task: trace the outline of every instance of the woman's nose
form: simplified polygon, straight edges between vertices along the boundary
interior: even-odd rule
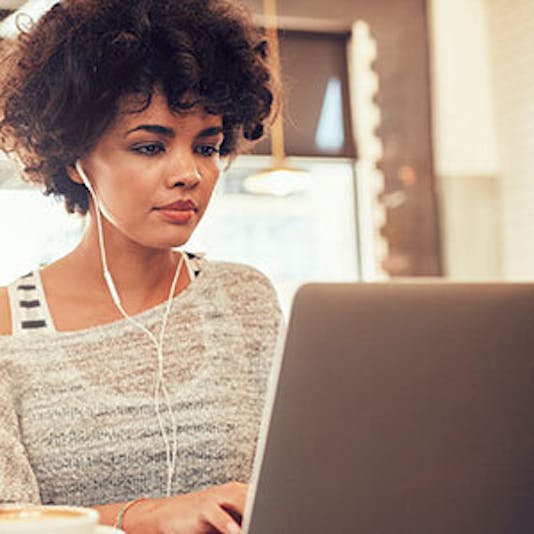
[[[190,163],[177,165],[169,174],[167,181],[167,185],[172,188],[176,187],[187,188],[195,187],[201,180],[201,176],[196,166],[193,162]]]

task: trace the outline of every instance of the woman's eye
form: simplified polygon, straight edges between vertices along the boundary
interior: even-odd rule
[[[144,144],[146,145],[142,145],[134,147],[133,149],[136,153],[149,156],[157,155],[158,154],[164,150],[164,147],[158,144]]]
[[[210,157],[219,154],[219,150],[217,147],[210,145],[202,145],[198,147],[197,147],[195,151],[199,154],[203,156]]]

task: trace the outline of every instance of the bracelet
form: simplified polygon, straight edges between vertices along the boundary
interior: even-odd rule
[[[121,529],[124,517],[127,511],[138,503],[149,500],[146,498],[139,498],[131,501],[125,504],[118,513],[114,527],[115,528]]]

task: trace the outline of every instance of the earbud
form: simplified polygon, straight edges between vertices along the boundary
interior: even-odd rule
[[[110,291],[111,296],[113,300],[117,307],[121,306],[121,302],[113,280],[111,275],[109,271],[105,270],[103,274],[106,282]]]
[[[75,162],[75,168],[78,173],[78,174],[89,191],[95,202],[95,203],[99,203],[97,198],[94,190],[86,174],[81,165],[80,159]]]
[[[93,199],[95,206],[96,219],[100,250],[103,269],[103,275],[112,298],[117,307],[121,310],[122,306],[119,295],[108,267],[106,258],[103,233],[102,228],[100,203],[99,203],[98,198],[81,164],[80,160],[75,161],[75,167],[79,175],[90,194]]]
[[[102,263],[103,275],[114,304],[124,317],[147,335],[156,348],[158,359],[158,367],[156,387],[154,391],[154,404],[160,430],[165,445],[167,465],[167,496],[171,496],[172,482],[175,469],[177,453],[177,424],[175,415],[170,402],[170,398],[165,384],[163,372],[163,346],[165,330],[173,298],[180,273],[185,260],[185,255],[182,251],[170,289],[166,307],[163,317],[158,341],[153,333],[136,320],[129,316],[123,307],[117,290],[107,264],[101,218],[101,207],[97,196],[79,160],[75,161],[75,167],[84,184],[87,188],[94,202],[98,235]],[[159,407],[160,401],[160,392],[162,392],[171,421],[172,429],[172,452],[167,433],[164,427]]]

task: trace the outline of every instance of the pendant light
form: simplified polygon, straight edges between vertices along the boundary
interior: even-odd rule
[[[309,174],[304,170],[291,167],[287,164],[284,145],[283,112],[282,104],[280,104],[280,110],[271,128],[271,150],[274,165],[247,177],[243,183],[244,188],[248,193],[281,196],[286,196],[290,194],[306,190],[310,182]],[[278,36],[276,0],[263,0],[263,7],[266,32],[270,47],[271,68],[279,81],[281,76],[280,50]]]

